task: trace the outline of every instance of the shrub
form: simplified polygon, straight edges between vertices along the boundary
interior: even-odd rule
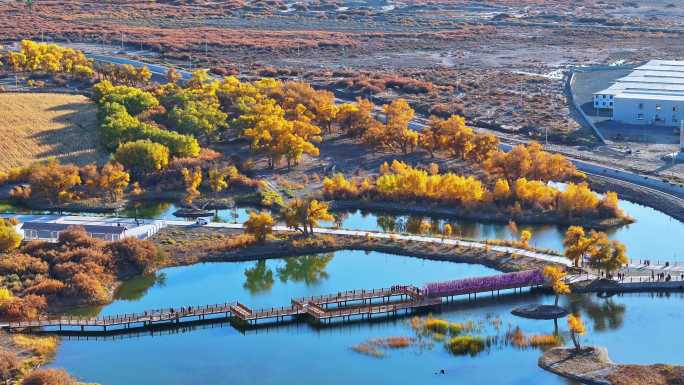
[[[451,338],[447,343],[447,347],[452,354],[459,355],[469,355],[474,356],[481,352],[485,349],[485,341],[482,337],[476,336],[469,336],[460,336]]]
[[[18,372],[20,368],[20,362],[16,354],[7,350],[0,348],[0,381],[8,381],[12,379]]]
[[[22,385],[76,385],[77,381],[72,377],[63,369],[39,369],[31,373],[23,379]]]
[[[46,278],[31,286],[24,290],[24,294],[32,294],[46,296],[55,296],[61,294],[66,287],[64,283],[58,280]]]
[[[106,302],[109,298],[108,292],[101,282],[97,278],[86,273],[77,273],[70,279],[67,290],[74,297],[83,299],[88,303],[98,304]]]
[[[44,296],[33,295],[27,295],[21,298],[17,297],[14,297],[10,300],[0,303],[0,319],[4,319],[13,321],[22,320],[29,320],[36,319],[40,313],[47,308],[47,302]]]
[[[33,336],[19,334],[12,336],[12,342],[16,345],[23,349],[29,350],[34,353],[42,357],[52,356],[57,350],[59,339],[55,336]]]
[[[46,274],[49,269],[48,263],[38,258],[36,258],[24,253],[15,253],[13,254],[0,257],[0,274],[6,275],[15,274],[22,276],[25,274]]]
[[[223,240],[224,241],[217,242],[212,246],[210,251],[219,252],[223,252],[245,247],[256,243],[256,238],[251,234],[240,234],[240,235]]]
[[[448,332],[449,328],[449,322],[444,320],[436,319],[429,319],[424,323],[424,328],[429,331],[445,334]]]
[[[133,269],[136,274],[151,272],[163,262],[165,255],[159,251],[151,241],[144,240],[140,240],[136,238],[125,238],[125,239],[113,242],[106,246],[106,250],[111,253],[120,271],[124,271],[128,269]]]
[[[4,252],[8,252],[14,250],[18,248],[21,242],[21,235],[16,231],[14,227],[6,225],[4,223],[0,227],[0,253]]]

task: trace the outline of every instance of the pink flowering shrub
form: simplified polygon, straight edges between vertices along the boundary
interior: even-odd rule
[[[545,281],[542,272],[538,270],[530,270],[483,277],[478,277],[442,282],[429,283],[424,286],[422,291],[428,296],[435,297],[453,295],[457,295],[506,289],[544,284]]]

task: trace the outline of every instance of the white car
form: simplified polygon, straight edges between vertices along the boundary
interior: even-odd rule
[[[199,218],[196,220],[196,224],[200,226],[203,226],[208,225],[209,221],[207,219],[203,218]]]

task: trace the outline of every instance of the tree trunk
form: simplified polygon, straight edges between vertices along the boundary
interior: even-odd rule
[[[554,335],[557,336],[559,334],[558,329],[558,318],[554,318]]]
[[[559,296],[560,295],[556,294],[555,299],[555,305],[557,308],[559,300]]]
[[[578,340],[577,339],[576,333],[572,332],[571,333],[571,337],[576,350],[576,351],[580,351],[581,349],[581,347]]]

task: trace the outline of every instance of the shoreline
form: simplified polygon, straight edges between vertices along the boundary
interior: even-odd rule
[[[480,222],[501,223],[506,224],[512,221],[518,224],[531,225],[552,225],[565,226],[578,225],[599,230],[605,230],[625,226],[635,221],[625,218],[616,218],[598,219],[594,218],[584,219],[579,218],[575,219],[562,218],[558,214],[541,212],[531,215],[511,216],[506,213],[489,211],[473,211],[459,207],[448,207],[436,205],[425,202],[413,204],[404,204],[388,201],[369,201],[368,200],[331,200],[330,209],[334,211],[357,210],[372,210],[398,214],[419,215],[469,220]]]
[[[325,253],[346,250],[372,251],[424,259],[460,263],[478,264],[504,272],[512,272],[540,268],[553,263],[523,255],[494,251],[487,245],[483,248],[469,247],[440,243],[429,244],[425,242],[384,238],[367,238],[356,236],[325,234],[318,234],[311,238],[294,237],[286,239],[269,240],[262,244],[255,244],[233,250],[219,251],[210,251],[197,244],[193,244],[192,250],[184,253],[177,250],[171,261],[162,267],[187,266],[195,263],[253,261],[301,256],[301,255]],[[159,242],[154,242],[169,255],[174,254],[173,247]],[[192,236],[193,231],[205,232],[203,228],[190,230],[187,235]],[[153,241],[164,235],[163,231],[154,237]],[[170,227],[171,231],[179,229],[183,231],[188,229]],[[207,240],[203,242],[210,244],[213,240]],[[176,231],[172,235],[179,235]]]
[[[684,200],[656,190],[613,179],[595,175],[589,175],[589,180],[591,188],[595,191],[602,193],[609,191],[616,192],[621,199],[637,204],[648,207],[663,213],[681,222],[684,222]]]
[[[637,385],[674,384],[684,382],[684,366],[680,366],[660,364],[646,365],[618,364],[611,361],[606,348],[598,347],[585,347],[578,353],[574,348],[558,347],[544,352],[538,361],[538,365],[543,369],[562,377],[579,382],[586,385]]]

